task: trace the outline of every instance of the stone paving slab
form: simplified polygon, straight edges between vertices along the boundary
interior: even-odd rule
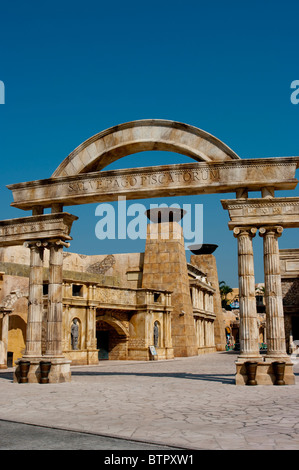
[[[189,449],[226,450],[299,450],[299,365],[295,363],[296,384],[287,386],[235,386],[234,381],[236,353],[223,353],[218,352],[189,358],[179,358],[168,361],[134,362],[130,361],[104,361],[96,366],[72,367],[72,382],[60,384],[13,384],[11,370],[0,370],[0,419],[64,429],[91,433]]]
[[[74,450],[91,450],[134,451],[147,451],[153,453],[164,451],[169,453],[177,449],[167,446],[154,445],[141,442],[112,438],[94,434],[84,433],[26,424],[0,420],[0,450]],[[76,458],[73,453],[74,459]]]

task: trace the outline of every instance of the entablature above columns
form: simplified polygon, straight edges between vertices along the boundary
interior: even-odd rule
[[[204,282],[198,279],[191,279],[193,280],[189,280],[189,286],[198,288],[203,291],[209,292],[211,295],[215,294],[216,291],[211,285]]]
[[[283,228],[299,228],[299,197],[275,197],[273,198],[262,198],[223,200],[221,202],[224,209],[228,210],[230,219],[228,225],[230,230],[233,230],[238,227],[254,227],[259,228],[263,227],[280,226]]]
[[[287,190],[294,189],[299,181],[295,177],[295,172],[299,165],[299,157],[278,157],[276,158],[246,159],[226,161],[178,164],[130,169],[123,169],[79,174],[75,175],[54,177],[47,179],[9,185],[7,186],[13,193],[14,202],[10,205],[25,210],[30,210],[36,207],[39,212],[44,208],[51,207],[58,204],[67,206],[81,204],[112,201],[116,200],[118,196],[134,199],[171,196],[236,192],[237,196],[241,193],[246,194],[250,191],[260,191],[269,195],[274,195],[274,190]]]
[[[47,214],[37,215],[5,220],[0,221],[0,246],[8,246],[37,243],[45,244],[53,242],[63,244],[67,243],[67,240],[72,240],[70,233],[73,221],[77,220],[79,217],[63,212],[64,213]]]
[[[202,309],[194,308],[193,309],[193,317],[197,319],[200,319],[214,321],[216,318],[216,314],[213,313]]]

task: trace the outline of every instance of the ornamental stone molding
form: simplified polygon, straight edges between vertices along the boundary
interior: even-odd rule
[[[0,221],[0,246],[6,246],[21,245],[26,242],[47,241],[51,239],[71,240],[70,232],[73,221],[79,218],[67,213],[56,213],[54,214],[47,214],[24,217]]]
[[[258,227],[279,225],[285,228],[294,228],[299,227],[299,197],[277,197],[269,199],[267,198],[259,198],[231,200],[223,200],[221,201],[223,208],[228,210],[230,219],[228,225],[230,230],[234,230],[234,228],[242,225]]]

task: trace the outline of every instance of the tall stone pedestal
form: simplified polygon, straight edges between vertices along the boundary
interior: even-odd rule
[[[46,360],[51,362],[51,366],[49,374],[49,383],[56,383],[71,382],[71,371],[70,367],[71,361],[64,358],[60,358],[54,357],[53,358],[44,356],[40,357],[29,357],[23,356],[22,359],[15,362],[16,365],[14,373],[14,382],[19,382],[20,376],[20,362],[27,360],[30,362],[30,366],[28,376],[28,383],[40,383],[41,375],[40,366],[40,362]]]
[[[276,379],[273,363],[280,360],[276,357],[274,362],[273,358],[261,357],[257,360],[256,378],[255,376],[257,386],[258,385],[275,385]],[[250,360],[254,361],[254,358],[251,359],[247,358],[247,359],[239,357],[236,363],[236,385],[246,385],[248,380],[246,369],[246,362]],[[293,365],[289,358],[282,358],[285,363],[284,381],[285,385],[295,385],[295,379],[293,371]]]

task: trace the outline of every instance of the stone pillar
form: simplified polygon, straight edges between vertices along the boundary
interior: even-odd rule
[[[96,347],[96,306],[91,306],[91,305],[87,307],[87,315],[86,320],[87,318],[86,331],[86,345],[87,349],[95,349]]]
[[[4,307],[0,307],[0,313],[2,313],[2,330],[0,344],[0,369],[8,368],[7,367],[7,354],[8,342],[9,320],[9,314],[12,313],[12,310]]]
[[[69,244],[59,239],[58,240],[49,240],[48,247],[50,251],[49,262],[49,274],[48,297],[47,323],[46,338],[46,351],[43,360],[49,360],[51,363],[49,378],[50,383],[68,382],[71,380],[70,361],[65,358],[62,351],[63,347],[63,302],[63,246],[69,247]]]
[[[42,354],[42,329],[43,307],[43,265],[44,247],[48,244],[37,241],[38,242],[28,243],[25,245],[30,248],[30,263],[29,286],[28,309],[26,336],[26,343],[25,358],[36,357],[40,357]]]
[[[215,346],[215,330],[214,325],[215,327],[215,322],[212,322],[211,327],[212,342],[212,346]]]
[[[203,346],[205,346],[206,347],[208,343],[207,325],[207,321],[205,319],[203,322]]]
[[[63,312],[62,295],[63,269],[63,245],[69,246],[64,242],[58,240],[50,243],[49,248],[50,252],[49,263],[49,275],[48,298],[47,330],[46,356],[63,357],[62,352],[62,316]]]
[[[196,290],[194,287],[191,287],[192,297],[192,304],[195,309],[197,307],[197,303]]]
[[[69,329],[70,317],[69,319],[70,305],[68,304],[63,304],[63,311],[62,328],[64,335],[62,342],[62,351],[66,351],[70,349]]]
[[[252,227],[236,227],[234,230],[234,235],[238,241],[238,262],[239,284],[240,319],[240,354],[239,358],[260,358],[259,349],[259,342],[255,293],[254,261],[252,240],[256,233],[257,229]]]
[[[203,310],[204,310],[204,292],[205,291],[201,290],[199,292],[200,296],[199,294],[199,308]]]
[[[266,320],[267,342],[267,357],[280,357],[287,356],[286,351],[284,316],[282,294],[280,270],[280,265],[278,240],[284,229],[280,226],[274,226],[272,227],[264,227],[260,228],[259,233],[263,239],[264,251],[264,265],[265,287]]]

